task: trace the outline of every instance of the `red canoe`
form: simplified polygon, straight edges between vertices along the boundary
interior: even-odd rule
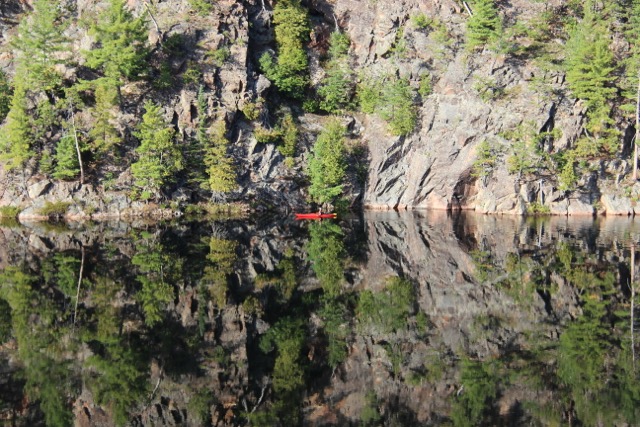
[[[308,213],[295,213],[295,218],[298,219],[317,219],[332,218],[336,218],[338,214],[332,213],[328,214]]]

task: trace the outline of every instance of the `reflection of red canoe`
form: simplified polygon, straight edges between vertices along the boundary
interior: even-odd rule
[[[315,219],[332,218],[336,218],[337,214],[333,213],[328,214],[308,213],[296,213],[295,216],[296,219]]]

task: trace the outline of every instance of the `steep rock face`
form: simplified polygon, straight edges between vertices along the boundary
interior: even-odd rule
[[[571,146],[585,129],[585,104],[570,97],[563,72],[543,70],[530,58],[483,50],[467,51],[463,44],[468,11],[454,0],[402,1],[310,0],[302,3],[311,11],[312,32],[307,51],[311,65],[311,81],[315,86],[323,79],[328,34],[338,28],[349,36],[351,67],[361,79],[367,76],[398,76],[407,79],[416,90],[427,77],[432,83],[432,93],[416,96],[418,119],[416,129],[405,137],[391,137],[386,124],[376,116],[354,113],[344,121],[357,125],[350,135],[355,143],[367,147],[367,164],[352,172],[346,190],[352,207],[360,204],[373,209],[470,209],[485,213],[525,214],[528,206],[538,201],[556,215],[634,214],[640,191],[638,183],[626,191],[623,181],[630,171],[630,126],[618,123],[625,133],[619,159],[590,164],[590,172],[579,177],[579,192],[561,191],[556,174],[546,172],[534,178],[510,173],[506,164],[510,141],[503,134],[526,122],[538,133],[559,129],[560,136],[544,144],[550,154]],[[127,101],[115,121],[127,140],[122,157],[135,159],[136,140],[129,135],[142,115],[145,96],[162,104],[166,120],[175,127],[182,145],[194,137],[203,122],[226,121],[239,187],[226,199],[249,203],[259,210],[298,210],[307,207],[306,162],[325,117],[304,113],[299,103],[280,97],[258,67],[258,57],[274,47],[272,3],[255,0],[218,0],[209,14],[197,14],[188,0],[155,1],[150,10],[146,1],[132,0],[127,3],[135,15],[148,17],[148,44],[158,52],[163,41],[175,35],[182,39],[181,51],[167,62],[175,83],[166,89],[151,91],[162,58],[156,58],[150,81],[129,83],[122,89]],[[130,198],[132,178],[127,165],[114,165],[113,176],[97,174],[89,186],[57,182],[39,173],[36,159],[17,174],[0,173],[0,204],[22,207],[22,218],[37,218],[46,202],[61,201],[71,203],[66,216],[79,218],[168,213]],[[276,145],[258,142],[253,133],[258,126],[273,127],[278,109],[292,110],[301,130],[296,155],[289,166]],[[562,6],[563,2],[528,2],[520,0],[499,4],[501,16],[510,24]],[[29,3],[15,0],[0,4],[0,44],[7,45]],[[472,169],[478,157],[478,147],[484,140],[494,144],[498,153],[489,176],[475,177]],[[81,51],[91,48],[92,38],[86,27],[73,21],[67,31],[81,69],[83,62]],[[90,18],[107,5],[107,1],[68,0],[63,5],[75,18]],[[181,180],[168,190],[166,196],[179,204],[202,200],[204,195]],[[241,112],[248,104],[267,99],[259,119],[250,120]],[[12,75],[14,63],[11,50],[0,54],[0,67]],[[442,26],[422,29],[411,20],[422,13]],[[196,66],[202,78],[198,85],[182,82],[183,75]],[[70,82],[78,78],[76,68],[68,67],[63,72]],[[92,122],[89,112],[79,112],[79,121]],[[200,111],[199,92],[204,99],[205,111]]]

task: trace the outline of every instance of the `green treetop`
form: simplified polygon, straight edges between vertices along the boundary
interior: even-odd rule
[[[232,158],[227,155],[228,142],[225,136],[225,127],[224,122],[220,122],[211,126],[209,137],[205,149],[205,154],[204,161],[208,178],[203,186],[214,193],[226,193],[232,191],[237,187],[236,180],[236,173]]]
[[[103,12],[96,23],[91,29],[92,34],[94,35],[97,47],[85,53],[88,67],[103,71],[105,77],[112,81],[114,85],[121,86],[123,78],[137,78],[145,68],[144,60],[148,52],[145,46],[148,30],[145,22],[142,17],[135,18],[127,8],[125,0],[111,0],[109,7]]]
[[[269,79],[273,80],[275,84],[282,92],[294,98],[301,98],[308,81],[308,61],[304,46],[309,34],[309,26],[307,12],[300,4],[300,0],[281,0],[275,5],[274,12],[275,35],[278,51],[277,64],[269,54],[263,55],[260,60],[260,64]]]
[[[610,125],[612,124],[610,103],[617,90],[614,85],[616,68],[614,56],[610,49],[610,33],[607,26],[589,7],[585,7],[585,17],[573,30],[566,46],[567,54],[565,61],[567,72],[567,81],[571,90],[576,97],[586,101],[587,111],[589,122],[586,128],[597,137],[608,138],[615,138],[611,133]]]
[[[55,66],[63,62],[61,54],[67,50],[68,40],[63,34],[65,27],[58,5],[58,1],[44,0],[35,0],[33,4],[33,12],[21,21],[16,39],[12,40],[17,52],[16,80],[25,79],[30,91],[36,91],[41,90],[50,91],[62,84],[62,78],[59,72],[55,70]]]
[[[30,119],[28,115],[27,108],[26,90],[23,82],[19,80],[15,88],[11,103],[10,109],[0,135],[0,159],[3,163],[5,168],[9,170],[23,166],[25,162],[31,158],[33,154],[31,150],[32,130]]]
[[[147,199],[158,193],[163,186],[172,181],[176,173],[183,169],[183,155],[174,140],[175,130],[164,120],[159,106],[148,100],[145,104],[146,112],[135,134],[140,140],[140,146],[135,150],[139,156],[138,161],[132,164],[131,168],[134,179],[134,185],[143,191],[143,198]]]
[[[318,137],[313,149],[312,155],[309,161],[308,168],[308,172],[311,183],[309,191],[312,200],[321,204],[333,202],[336,198],[342,194],[343,185],[343,181],[346,171],[344,134],[346,129],[336,120],[329,123],[326,128]]]
[[[53,175],[56,179],[71,180],[77,178],[80,171],[80,167],[73,134],[67,132],[60,140],[57,145],[55,154],[56,164]]]
[[[467,22],[467,30],[466,35],[468,48],[472,49],[490,42],[497,37],[501,26],[501,21],[494,0],[476,0],[472,2],[473,14]]]

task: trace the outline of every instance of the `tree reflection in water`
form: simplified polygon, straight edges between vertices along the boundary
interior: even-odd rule
[[[369,214],[339,222],[291,222],[250,224],[233,221],[146,225],[89,225],[79,229],[2,227],[0,243],[6,249],[0,275],[1,417],[16,425],[66,426],[75,423],[98,425],[458,425],[639,425],[640,383],[632,312],[637,305],[630,248],[640,235],[640,226],[626,219],[600,221],[553,219],[530,221],[470,215],[452,218],[427,215]]]

